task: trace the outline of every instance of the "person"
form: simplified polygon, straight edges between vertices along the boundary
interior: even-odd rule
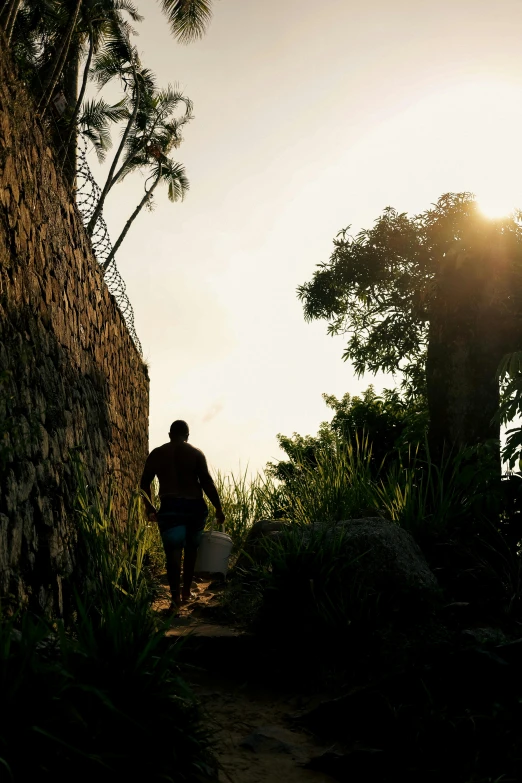
[[[225,519],[217,489],[209,472],[203,452],[188,443],[189,427],[185,421],[177,420],[172,423],[169,434],[170,441],[152,451],[147,458],[140,483],[145,502],[148,519],[158,524],[166,556],[167,573],[172,599],[170,610],[177,613],[181,604],[189,601],[197,553],[208,513],[208,509],[203,492],[215,508],[217,521],[221,526]],[[151,484],[155,476],[159,480],[160,507],[157,511],[151,501]],[[181,561],[184,549],[183,584],[180,594],[181,578]]]

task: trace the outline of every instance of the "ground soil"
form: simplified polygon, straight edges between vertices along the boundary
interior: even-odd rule
[[[219,602],[220,586],[207,579],[199,579],[193,586],[193,600],[182,608],[179,617],[171,619],[167,635],[173,643],[185,636],[201,644],[201,649],[209,651],[206,660],[204,652],[192,665],[189,660],[183,667],[183,673],[201,703],[206,723],[214,735],[218,759],[221,766],[219,777],[220,783],[327,783],[334,779],[323,773],[308,769],[304,766],[310,759],[332,748],[317,742],[312,735],[293,725],[291,715],[321,699],[319,694],[304,694],[294,687],[287,690],[279,684],[273,687],[267,686],[265,678],[256,678],[253,665],[251,673],[240,664],[235,672],[231,659],[235,650],[241,656],[241,643],[246,641],[245,631],[237,626],[223,624],[216,619],[212,610]],[[228,667],[223,671],[213,651],[226,643]],[[165,596],[156,603],[155,610],[164,614],[168,607],[169,600],[166,591]]]

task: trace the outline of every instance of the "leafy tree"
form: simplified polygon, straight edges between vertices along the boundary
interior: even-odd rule
[[[78,122],[88,83],[93,58],[112,42],[118,44],[120,52],[125,61],[129,59],[130,43],[130,36],[135,32],[126,17],[128,16],[132,22],[140,22],[143,18],[138,12],[134,4],[128,0],[84,0],[81,19],[76,31],[74,46],[71,51],[70,62],[64,75],[64,89],[69,111],[65,117],[65,140],[61,146],[62,167],[70,183],[74,184],[76,173],[76,157]],[[80,77],[82,61],[84,74]]]
[[[522,347],[522,212],[495,222],[483,217],[471,193],[444,194],[431,209],[412,217],[388,207],[371,228],[351,237],[346,229],[334,239],[334,250],[328,263],[320,264],[311,281],[299,287],[298,296],[303,302],[306,319],[327,319],[329,333],[350,335],[343,359],[352,361],[357,373],[382,371],[403,374],[405,386],[411,398],[426,391],[430,420],[429,436],[432,455],[440,454],[444,444],[463,446],[499,439],[499,424],[493,420],[499,406],[498,365],[503,355]]]
[[[49,114],[54,97],[61,92],[65,98],[66,108],[61,117],[54,116],[50,126],[63,159],[63,170],[70,184],[74,185],[76,170],[77,129],[92,59],[103,47],[115,39],[128,40],[133,31],[126,17],[135,22],[143,20],[132,0],[4,0],[0,1],[0,24],[11,44],[20,69],[37,100],[39,114],[43,117]],[[202,36],[211,20],[211,0],[159,0],[174,38],[182,43],[188,43]],[[124,62],[129,60],[128,54],[124,54]]]
[[[382,396],[376,394],[373,386],[369,386],[361,396],[353,396],[348,393],[339,399],[332,395],[323,394],[326,404],[334,413],[331,421],[322,423],[316,436],[302,436],[296,433],[291,437],[278,434],[279,446],[289,458],[278,463],[268,463],[268,473],[275,478],[286,481],[296,477],[302,465],[314,467],[317,463],[317,453],[335,448],[340,441],[362,442],[367,439],[372,452],[371,463],[374,474],[378,473],[387,459],[394,459],[402,451],[423,443],[428,422],[426,402],[422,395],[411,401],[396,389],[383,391]]]
[[[114,179],[114,183],[120,181],[130,173],[138,169],[147,172],[143,196],[121,232],[104,264],[104,269],[107,269],[134,221],[144,206],[152,210],[154,193],[160,182],[167,186],[168,197],[171,202],[182,200],[189,187],[184,167],[170,159],[169,153],[181,143],[181,127],[191,119],[191,103],[180,92],[170,88],[146,96],[126,143],[127,155]],[[173,113],[181,102],[185,105],[185,113],[179,118],[174,117]]]
[[[146,205],[152,209],[154,192],[161,182],[167,185],[169,200],[175,201],[183,198],[189,186],[183,165],[173,161],[169,156],[172,150],[181,144],[183,126],[192,119],[192,104],[178,88],[157,89],[153,73],[141,67],[136,50],[130,47],[128,62],[113,45],[104,49],[96,59],[93,68],[93,73],[101,88],[116,78],[124,88],[124,98],[116,105],[110,106],[102,99],[88,103],[80,121],[82,127],[95,146],[99,158],[103,160],[107,151],[111,146],[110,123],[117,119],[125,121],[124,128],[118,148],[113,158],[97,204],[87,227],[89,233],[93,233],[107,197],[112,188],[129,174],[138,169],[146,173],[145,193],[123,229],[104,265],[108,267],[136,217]]]

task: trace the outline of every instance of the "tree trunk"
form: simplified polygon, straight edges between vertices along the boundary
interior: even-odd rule
[[[106,271],[126,236],[132,224],[147,202],[153,194],[161,178],[161,166],[160,169],[153,184],[149,190],[145,192],[144,196],[126,223],[120,235],[103,265],[104,272]]]
[[[456,318],[454,320],[430,324],[426,373],[428,404],[430,417],[429,438],[430,452],[435,461],[439,460],[444,450],[478,444],[500,439],[500,425],[491,422],[499,407],[499,385],[495,372],[504,353],[498,342],[485,333],[479,324],[475,330],[470,329],[470,325]]]
[[[75,8],[69,20],[64,36],[62,47],[57,52],[48,81],[45,86],[43,94],[39,104],[38,109],[42,116],[46,111],[52,98],[68,57],[71,43],[79,12],[82,4],[82,0],[76,0]]]
[[[474,255],[458,249],[442,259],[436,278],[436,294],[430,320],[426,373],[428,404],[430,416],[429,443],[432,456],[437,461],[445,450],[500,440],[500,425],[491,421],[499,409],[499,383],[496,375],[498,366],[505,353],[522,347],[519,319],[506,307],[514,281],[509,280],[509,261],[507,253],[501,253],[501,246],[498,242],[478,249]]]
[[[11,40],[19,9],[21,5],[21,0],[12,0],[10,4],[7,4],[8,10],[4,28],[7,41],[8,45],[11,41]]]
[[[82,85],[78,96],[78,82],[80,55],[79,47],[75,46],[70,65],[65,74],[65,94],[70,106],[74,104],[74,110],[70,120],[67,136],[62,149],[62,170],[67,181],[71,188],[75,187],[77,171],[77,146],[78,132],[77,121],[85,94],[94,48],[94,39],[91,26],[89,37],[89,50],[83,73]]]
[[[140,92],[139,83],[136,70],[133,66],[133,70],[135,85],[135,102],[134,109],[123,134],[119,146],[112,163],[98,202],[86,229],[90,237],[95,228],[98,218],[102,212],[105,200],[107,195],[114,183],[113,179],[115,171],[131,129],[136,119],[140,100]]]

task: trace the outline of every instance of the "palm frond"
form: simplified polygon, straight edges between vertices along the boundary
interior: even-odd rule
[[[184,166],[181,164],[167,159],[161,162],[161,178],[168,188],[168,197],[171,202],[182,201],[189,189],[190,185]]]
[[[161,0],[161,6],[168,20],[173,36],[181,43],[188,43],[203,36],[210,22],[212,15],[211,4],[211,0]]]
[[[143,21],[143,16],[139,12],[136,5],[129,0],[114,0],[114,10],[118,12],[122,11],[127,13],[134,22],[139,22]]]
[[[107,151],[111,148],[112,144],[110,129],[110,123],[118,122],[128,117],[127,101],[125,99],[113,105],[108,104],[102,99],[93,99],[85,103],[79,121],[79,125],[83,134],[92,142],[100,161],[104,161]]]

